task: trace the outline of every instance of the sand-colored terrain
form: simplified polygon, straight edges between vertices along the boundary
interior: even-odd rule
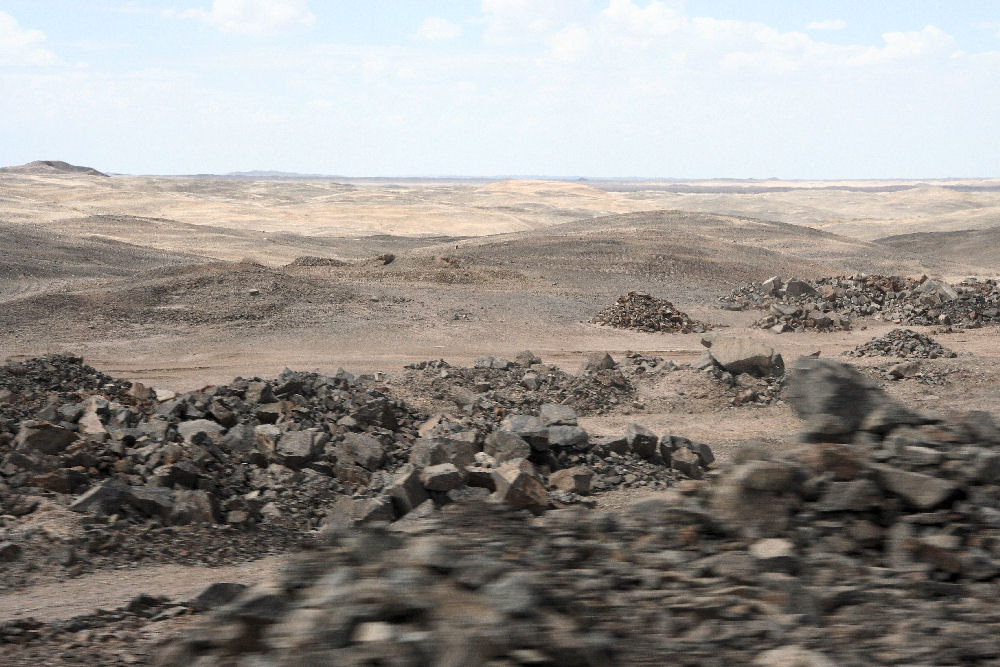
[[[760,312],[722,310],[718,298],[747,283],[776,275],[807,278],[862,273],[936,277],[951,280],[1000,275],[995,239],[1000,228],[1000,180],[791,182],[773,181],[521,181],[382,179],[253,180],[244,178],[128,176],[46,172],[38,169],[0,172],[0,358],[22,359],[49,352],[74,351],[105,373],[161,388],[185,391],[241,377],[272,377],[283,368],[385,372],[390,389],[407,362],[443,358],[454,365],[469,365],[483,353],[509,357],[526,348],[571,373],[591,351],[608,351],[617,359],[634,350],[680,362],[694,361],[703,351],[699,335],[646,333],[593,325],[593,315],[632,289],[661,296],[724,334],[746,335],[777,348],[787,359],[815,353],[832,358],[896,326],[889,322],[859,318],[851,331],[776,333],[750,327]],[[787,405],[738,406],[692,370],[658,376],[639,385],[635,402],[580,419],[591,433],[618,433],[631,421],[710,443],[721,461],[729,460],[749,438],[778,448],[799,426]],[[949,379],[933,387],[905,380],[887,387],[908,404],[946,414],[972,409],[1000,412],[1000,353],[994,324],[935,336],[960,356],[927,362]],[[145,565],[117,582],[100,572],[76,584],[45,584],[16,608],[53,616],[52,599],[69,594],[96,606],[104,586],[112,589],[106,604],[126,601],[143,579],[171,594],[187,594],[216,575]],[[614,509],[642,491],[614,491],[598,502]],[[172,577],[190,578],[190,585],[173,585]]]

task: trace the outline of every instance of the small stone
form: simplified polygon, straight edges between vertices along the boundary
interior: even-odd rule
[[[581,495],[589,495],[591,491],[591,483],[593,479],[593,471],[585,466],[577,466],[570,468],[564,469],[553,472],[549,477],[548,481],[550,486],[561,491],[575,493]]]
[[[17,560],[20,556],[22,552],[22,547],[15,543],[8,541],[0,542],[0,562],[11,562]]]
[[[427,490],[432,491],[446,492],[461,486],[464,482],[464,477],[459,469],[453,463],[444,463],[426,467],[420,472],[420,478],[423,485]]]

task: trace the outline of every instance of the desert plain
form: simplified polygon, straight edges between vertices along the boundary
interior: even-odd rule
[[[420,418],[463,412],[468,398],[432,388],[437,371],[406,369],[413,362],[444,360],[452,368],[473,369],[485,357],[513,360],[526,349],[568,378],[596,354],[648,360],[648,368],[629,376],[630,390],[618,400],[579,410],[578,425],[594,439],[617,437],[635,423],[711,446],[715,458],[704,474],[745,462],[740,453],[749,441],[768,456],[796,446],[802,422],[776,386],[766,400],[740,398],[740,384],[703,373],[704,335],[748,339],[777,350],[790,368],[800,356],[849,362],[900,404],[952,424],[971,411],[1000,412],[998,319],[977,315],[976,327],[944,319],[922,326],[872,312],[851,316],[849,326],[796,328],[781,333],[755,325],[768,310],[723,308],[725,296],[778,275],[782,283],[854,276],[896,276],[953,285],[970,278],[989,280],[1000,275],[1000,178],[909,181],[372,178],[308,177],[261,173],[221,176],[138,176],[72,172],[56,164],[36,163],[0,171],[0,356],[17,364],[47,354],[73,354],[106,375],[161,391],[152,404],[241,378],[274,378],[285,369],[374,377],[381,392],[407,403]],[[0,623],[31,617],[47,625],[131,604],[139,593],[182,601],[214,581],[248,581],[283,568],[285,553],[303,548],[289,537],[216,561],[191,546],[139,559],[97,557],[74,571],[72,565],[10,566],[0,591]],[[100,623],[57,635],[23,626],[41,638],[0,647],[4,664],[69,664],[88,659],[141,663],[152,659],[156,644],[198,619],[193,611],[160,618],[124,616],[104,640]],[[634,290],[667,301],[705,328],[685,333],[611,327],[594,321],[597,314]],[[930,337],[955,355],[933,356],[896,379],[886,370],[904,359],[843,354],[903,326]],[[6,540],[46,531],[68,545],[85,533],[82,515],[40,491],[41,510],[3,517]],[[627,513],[627,506],[662,496],[668,486],[617,480],[589,496],[589,512]],[[908,654],[898,646],[898,656],[874,654],[873,662],[937,664],[943,653]],[[494,664],[562,664],[541,647]],[[958,582],[971,570],[942,566]],[[997,659],[986,648],[968,660]],[[852,664],[849,650],[831,664]],[[808,632],[790,643],[810,646]],[[487,395],[497,387],[477,386],[474,392]],[[111,521],[139,521],[127,512]],[[40,547],[24,546],[22,561]],[[943,538],[933,548],[948,551]]]

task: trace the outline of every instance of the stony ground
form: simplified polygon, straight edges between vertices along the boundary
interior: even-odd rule
[[[0,627],[2,664],[292,663],[303,655],[338,664],[561,664],[719,664],[982,664],[997,660],[991,596],[995,585],[994,427],[979,411],[1000,414],[997,288],[973,252],[938,256],[877,242],[874,228],[852,238],[793,224],[739,217],[740,205],[781,206],[785,195],[669,194],[671,204],[725,214],[657,211],[652,191],[600,192],[589,186],[442,184],[440,188],[309,185],[172,184],[176,194],[131,204],[76,201],[72,182],[58,184],[63,200],[31,203],[40,186],[22,178],[0,203],[22,225],[0,223],[0,235],[20,244],[0,257],[0,353],[15,360],[0,369]],[[363,225],[401,203],[440,236],[358,236]],[[861,375],[828,371],[804,404],[787,376],[814,357],[849,362]],[[268,208],[269,232],[225,202],[245,189],[265,198],[316,197],[316,202]],[[835,409],[847,386],[852,406],[867,395],[863,424]],[[325,218],[304,229],[311,206],[339,206],[336,232]],[[477,654],[449,639],[455,626],[481,639]],[[812,209],[805,222],[829,229],[854,229]],[[103,179],[127,191],[158,184]],[[449,228],[450,205],[470,219]],[[811,191],[812,203],[842,196]]]

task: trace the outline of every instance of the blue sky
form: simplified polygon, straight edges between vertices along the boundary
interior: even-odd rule
[[[499,175],[808,178],[921,178],[1000,175],[1000,2],[742,0],[435,0],[431,1],[207,0],[150,1],[0,0],[0,165],[57,158],[114,172],[170,174],[265,169],[348,175]]]

